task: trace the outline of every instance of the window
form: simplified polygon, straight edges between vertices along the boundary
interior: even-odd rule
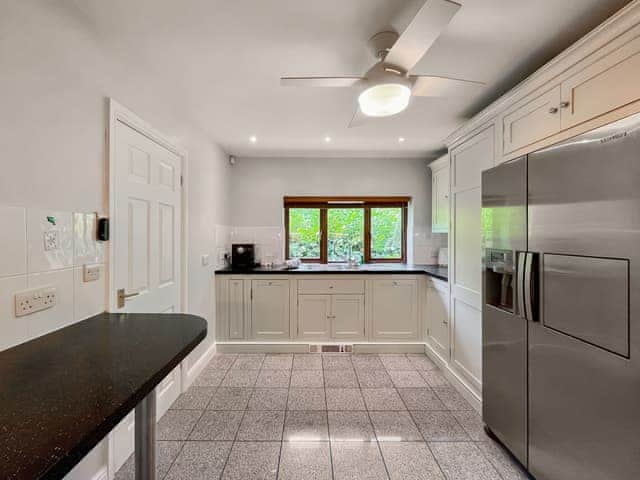
[[[285,240],[286,258],[299,258],[303,261],[321,263],[346,262],[350,257],[354,257],[365,263],[378,262],[406,262],[406,242],[408,197],[284,197],[286,235]]]

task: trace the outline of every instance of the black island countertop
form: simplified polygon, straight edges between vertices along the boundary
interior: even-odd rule
[[[112,314],[104,313],[61,329],[0,353],[0,479],[61,479],[88,453],[206,337],[207,321],[197,316],[181,314]]]
[[[250,269],[243,269],[227,267],[216,270],[215,274],[286,274],[423,274],[443,280],[448,282],[448,269],[446,266],[413,264],[389,263],[381,263],[365,264],[354,267],[349,267],[343,264],[316,264],[304,263],[299,267],[294,269],[290,269],[284,266],[278,266],[270,268],[258,266]]]

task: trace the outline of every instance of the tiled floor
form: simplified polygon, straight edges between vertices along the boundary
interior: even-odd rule
[[[507,480],[528,478],[501,448],[485,435],[480,417],[425,355],[381,355],[317,354],[295,355],[221,354],[215,356],[190,389],[182,395],[158,424],[158,479],[184,480],[315,479],[487,480],[492,479]],[[116,480],[133,479],[133,458],[130,458],[116,475]]]

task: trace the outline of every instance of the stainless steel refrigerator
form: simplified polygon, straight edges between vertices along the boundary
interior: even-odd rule
[[[482,183],[483,275],[483,412],[485,425],[538,480],[621,480],[640,479],[640,116],[633,116],[483,172]]]

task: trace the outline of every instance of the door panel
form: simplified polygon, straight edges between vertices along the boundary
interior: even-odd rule
[[[298,338],[328,339],[330,335],[331,295],[298,295]]]
[[[637,411],[640,394],[640,253],[640,118],[631,117],[529,156],[529,250],[536,253],[539,259],[540,321],[529,323],[529,418],[530,432],[529,463],[532,473],[538,480],[601,479],[616,480],[640,478],[640,416]],[[625,306],[628,313],[628,359],[624,355],[623,324]],[[620,262],[628,264],[628,297],[625,304],[624,266]],[[603,343],[618,353],[601,348]],[[610,306],[602,311],[598,303]],[[603,327],[611,328],[615,333],[611,335]],[[566,299],[557,294],[561,287]],[[584,310],[590,304],[593,311]]]
[[[377,339],[418,339],[417,280],[397,280],[375,279],[373,283],[373,304],[372,308],[373,324],[373,336]]]
[[[526,249],[526,206],[527,172],[526,157],[496,167],[483,173],[482,200],[483,287],[482,382],[483,404],[483,420],[492,431],[525,466],[527,462],[527,324],[518,306],[520,302],[519,255],[523,256]]]
[[[365,335],[364,295],[331,295],[331,334],[332,338],[341,339],[363,339]]]
[[[253,338],[258,339],[280,339],[289,338],[290,321],[289,286],[289,280],[252,280],[251,322]]]
[[[240,279],[230,279],[228,289],[228,323],[229,327],[228,335],[229,339],[245,339],[244,328],[244,308],[245,304],[244,285],[244,280]]]
[[[430,286],[427,290],[427,312],[428,334],[428,341],[433,349],[439,354],[444,361],[449,361],[450,332],[449,329],[449,292],[447,284],[440,286],[434,280],[434,286]]]

